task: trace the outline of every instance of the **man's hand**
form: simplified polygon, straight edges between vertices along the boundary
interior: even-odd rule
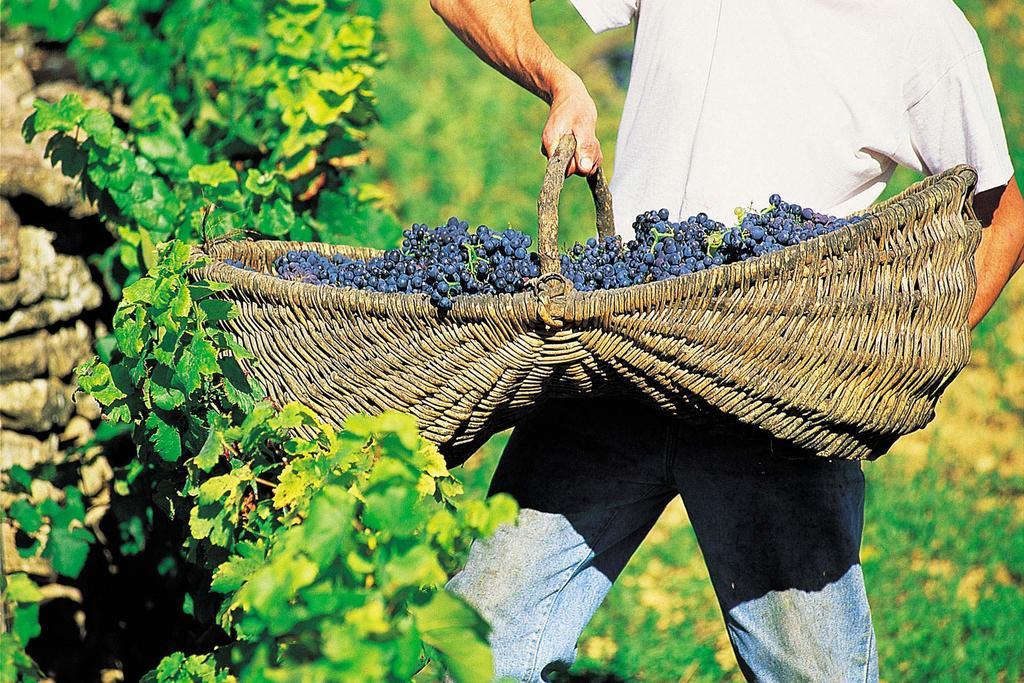
[[[566,174],[590,175],[603,161],[600,144],[596,136],[597,109],[584,84],[576,75],[572,74],[565,87],[556,89],[551,104],[549,115],[542,134],[542,151],[546,157],[551,155],[562,136],[569,131],[575,135],[577,143],[575,156],[570,162]]]
[[[601,150],[595,134],[597,115],[596,107],[580,77],[558,59],[534,28],[529,0],[430,0],[432,8],[464,43],[486,62],[518,84],[550,104],[550,113],[542,135],[542,153],[550,155],[562,135],[568,132],[574,133],[577,140],[577,151],[567,173],[591,174],[602,162]]]

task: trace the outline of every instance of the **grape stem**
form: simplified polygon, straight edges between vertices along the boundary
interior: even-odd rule
[[[654,253],[655,247],[662,239],[667,237],[674,236],[674,232],[670,231],[666,232],[661,232],[652,229],[652,233],[655,237],[651,245],[650,249],[650,253]]]

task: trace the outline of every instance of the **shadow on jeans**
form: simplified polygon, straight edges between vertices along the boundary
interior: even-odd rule
[[[841,578],[858,562],[863,521],[864,479],[858,462],[820,459],[771,437],[766,433],[725,417],[715,428],[701,427],[671,417],[650,406],[618,397],[554,402],[515,429],[492,481],[491,492],[509,492],[523,508],[561,515],[595,554],[590,563],[613,582],[669,501],[681,494],[724,611],[771,592],[792,589],[814,592]],[[559,552],[557,539],[566,533],[537,528],[536,550],[541,564],[549,564]],[[520,546],[502,567],[511,585],[525,550]]]

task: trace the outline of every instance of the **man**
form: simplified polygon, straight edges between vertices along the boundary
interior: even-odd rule
[[[674,220],[703,211],[722,220],[736,204],[763,203],[773,191],[818,210],[840,215],[863,209],[878,197],[898,163],[930,174],[964,162],[978,169],[976,209],[987,226],[976,260],[980,283],[969,321],[975,326],[1024,260],[1024,202],[1015,181],[996,101],[978,37],[951,0],[779,0],[766,3],[717,0],[571,0],[595,33],[637,21],[632,74],[619,132],[612,190],[618,231],[626,235],[636,213],[667,206]],[[877,681],[878,675],[874,636],[859,560],[865,485],[859,463],[786,458],[809,455],[740,424],[714,432],[667,418],[646,406],[606,399],[557,405],[515,429],[491,487],[515,495],[522,507],[520,522],[473,548],[466,568],[449,584],[489,618],[497,674],[527,681],[547,680],[573,663],[578,637],[615,579],[668,502],[681,494],[700,544],[740,667],[747,679],[763,681]],[[551,106],[541,138],[546,155],[569,130],[579,143],[568,172],[589,175],[603,160],[595,134],[596,108],[582,80],[555,56],[533,27],[529,0],[431,0],[435,11],[478,56]]]

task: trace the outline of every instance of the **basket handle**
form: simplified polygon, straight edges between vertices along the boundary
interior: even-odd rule
[[[538,241],[541,274],[560,273],[560,259],[558,251],[558,211],[560,194],[565,181],[565,174],[569,164],[576,151],[576,138],[571,132],[563,135],[548,160],[543,182],[538,201]],[[597,234],[601,237],[614,235],[614,224],[611,195],[602,169],[599,165],[587,178],[596,209]]]

